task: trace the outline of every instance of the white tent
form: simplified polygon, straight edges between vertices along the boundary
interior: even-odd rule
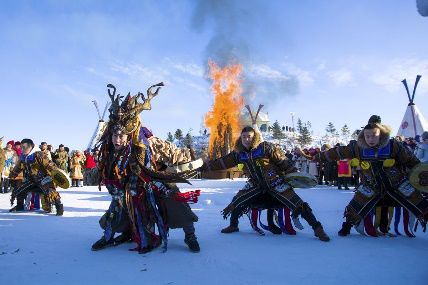
[[[261,131],[266,132],[268,128],[270,121],[267,114],[262,112],[261,113],[261,108],[265,105],[259,105],[257,112],[254,114],[251,110],[249,105],[244,106],[248,109],[248,114],[241,113],[241,123],[242,127],[250,125],[252,126],[260,132]]]
[[[418,75],[415,84],[412,96],[411,96],[405,79],[402,81],[406,89],[409,101],[404,117],[399,127],[397,135],[401,135],[407,138],[412,136],[413,138],[417,135],[421,135],[424,131],[428,131],[428,124],[424,117],[416,105],[415,106],[414,100],[416,88],[421,77],[422,76]]]
[[[87,149],[93,149],[95,145],[100,139],[103,133],[107,126],[107,122],[104,121],[104,117],[108,107],[109,107],[109,103],[106,104],[103,114],[101,116],[97,102],[95,100],[91,102],[93,102],[96,108],[98,114],[99,120],[97,125],[92,136],[88,144]]]
[[[87,149],[93,149],[97,142],[99,141],[107,126],[107,122],[103,121],[104,120],[99,120],[95,130],[94,131],[93,135],[92,135],[87,147]]]

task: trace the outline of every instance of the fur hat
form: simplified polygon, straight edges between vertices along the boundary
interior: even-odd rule
[[[329,144],[323,144],[321,148],[322,151],[324,151],[332,148],[331,147]]]
[[[384,146],[388,143],[392,129],[389,126],[382,124],[381,117],[377,115],[372,115],[369,119],[367,124],[363,129],[363,131],[359,133],[357,142],[360,147],[367,148],[371,148],[366,144],[364,136],[364,130],[379,129],[380,131],[380,137],[379,146],[383,147]]]
[[[377,115],[372,115],[369,119],[367,124],[363,129],[363,130],[368,129],[372,129],[376,128],[380,129],[381,133],[390,135],[391,131],[392,131],[390,127],[386,125],[382,124],[381,117]]]

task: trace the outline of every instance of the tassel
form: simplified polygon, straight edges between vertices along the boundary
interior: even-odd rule
[[[377,208],[376,206],[373,212],[372,210],[372,215],[374,215],[374,227],[377,232],[379,228],[381,223],[381,207],[377,206]]]
[[[260,235],[264,236],[265,234],[259,227],[258,229],[257,223],[259,212],[257,208],[253,208],[250,210],[251,214],[247,213],[248,216],[250,221],[251,226],[253,229],[255,231]]]
[[[382,206],[380,210],[381,213],[380,218],[380,231],[384,234],[388,234],[389,229],[388,228],[388,207]]]
[[[409,230],[409,211],[405,208],[403,208],[403,224],[404,230],[407,236],[410,237],[415,237]]]
[[[367,234],[368,235],[373,237],[377,237],[376,230],[373,224],[373,218],[371,213],[368,213],[364,219],[364,227]]]
[[[283,209],[284,215],[284,219],[285,227],[290,235],[296,235],[296,232],[291,222],[291,212],[289,208],[285,207]],[[297,217],[296,219],[298,219]]]
[[[397,235],[401,235],[401,233],[400,233],[398,228],[401,218],[401,207],[395,207],[395,211],[394,224],[394,230]]]
[[[174,196],[174,200],[181,202],[194,204],[198,202],[198,198],[200,195],[201,190],[197,190],[193,191],[175,193],[177,194]]]
[[[167,246],[168,242],[167,235],[164,222],[158,210],[155,199],[154,193],[151,187],[150,186],[146,188],[150,204],[156,218],[156,222],[160,236],[161,236],[163,243],[163,252],[167,252]]]
[[[260,208],[258,211],[258,219],[260,226],[263,230],[269,231],[269,227],[262,222],[261,219],[262,210]]]
[[[366,236],[366,234],[364,230],[364,222],[359,221],[361,222],[359,224],[354,226],[355,230],[360,234],[364,236]]]
[[[289,235],[290,233],[285,226],[284,217],[284,213],[282,208],[278,208],[280,209],[277,209],[278,213],[278,224],[283,233]]]
[[[409,231],[415,238],[416,236],[413,230],[413,229],[415,226],[417,220],[415,215],[413,215],[410,211],[409,214]]]
[[[391,229],[391,225],[394,214],[394,207],[388,207],[388,231]]]

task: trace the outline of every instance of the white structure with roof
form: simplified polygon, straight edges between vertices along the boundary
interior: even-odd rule
[[[409,101],[409,103],[406,110],[402,121],[398,130],[397,135],[401,135],[407,138],[411,137],[414,138],[418,135],[422,135],[423,131],[428,131],[428,124],[421,112],[414,102],[415,92],[419,81],[422,75],[418,75],[415,84],[412,95],[411,96],[407,85],[406,78],[402,81],[406,89]]]

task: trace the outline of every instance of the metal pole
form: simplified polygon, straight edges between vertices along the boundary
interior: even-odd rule
[[[295,112],[294,114],[294,112],[290,112],[291,117],[292,121],[292,129],[293,127],[292,131],[295,132],[294,119]]]

